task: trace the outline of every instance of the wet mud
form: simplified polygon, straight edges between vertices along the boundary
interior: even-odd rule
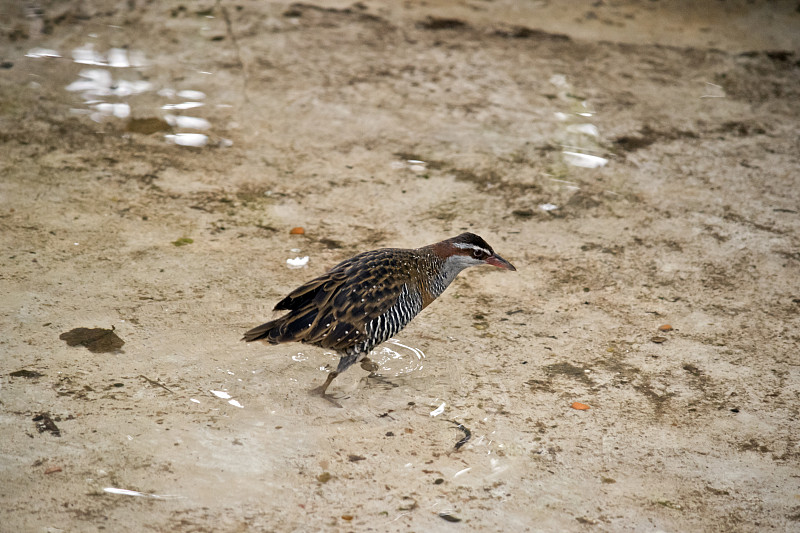
[[[0,29],[0,384],[0,530],[32,531],[502,531],[787,531],[799,528],[800,260],[800,16],[795,2],[405,2],[227,3],[3,2]],[[400,334],[371,355],[378,368],[351,368],[330,389],[341,409],[309,393],[336,364],[339,356],[303,345],[266,346],[239,342],[244,331],[272,318],[272,307],[292,289],[356,253],[380,247],[417,247],[467,231],[478,233],[518,270],[470,269]]]

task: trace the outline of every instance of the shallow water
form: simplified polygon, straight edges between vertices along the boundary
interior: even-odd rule
[[[395,339],[390,339],[386,342],[392,347],[384,346],[376,350],[374,355],[370,355],[370,359],[376,362],[380,367],[378,373],[385,375],[398,376],[423,369],[425,355],[422,350],[404,344]]]

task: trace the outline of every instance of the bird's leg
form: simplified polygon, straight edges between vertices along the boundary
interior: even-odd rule
[[[326,391],[331,382],[338,376],[338,372],[333,371],[329,373],[324,384],[311,390],[310,393],[314,395],[319,395],[325,399],[332,403],[338,407],[342,408],[342,405],[340,404],[329,395],[326,394]]]
[[[331,382],[337,377],[338,373],[334,371],[329,373],[326,380],[323,385],[315,388],[310,391],[313,394],[318,394],[322,396],[325,396],[326,391]]]

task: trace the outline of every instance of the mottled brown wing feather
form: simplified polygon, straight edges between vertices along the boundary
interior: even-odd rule
[[[352,347],[369,341],[365,326],[383,314],[396,303],[406,282],[410,280],[410,269],[412,258],[406,250],[384,249],[360,254],[339,264],[325,274],[308,282],[290,293],[275,306],[275,310],[289,310],[289,314],[250,330],[245,335],[245,340],[264,340],[273,344],[298,341],[342,352]]]
[[[329,349],[344,351],[348,348],[368,341],[367,325],[388,311],[397,301],[402,291],[403,286],[409,279],[406,269],[401,269],[397,250],[378,250],[360,255],[357,263],[344,265],[344,278],[342,282],[329,288],[324,296],[319,292],[313,302],[317,305],[317,319],[304,336],[303,342],[317,345]]]
[[[303,307],[313,300],[319,295],[328,292],[338,284],[344,281],[345,272],[331,270],[325,274],[306,283],[296,289],[275,305],[274,310],[296,310]]]

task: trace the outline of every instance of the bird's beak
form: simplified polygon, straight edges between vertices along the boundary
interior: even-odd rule
[[[497,254],[493,254],[492,256],[488,257],[485,261],[486,264],[492,265],[500,268],[505,269],[512,271],[516,271],[516,268],[510,263]]]

